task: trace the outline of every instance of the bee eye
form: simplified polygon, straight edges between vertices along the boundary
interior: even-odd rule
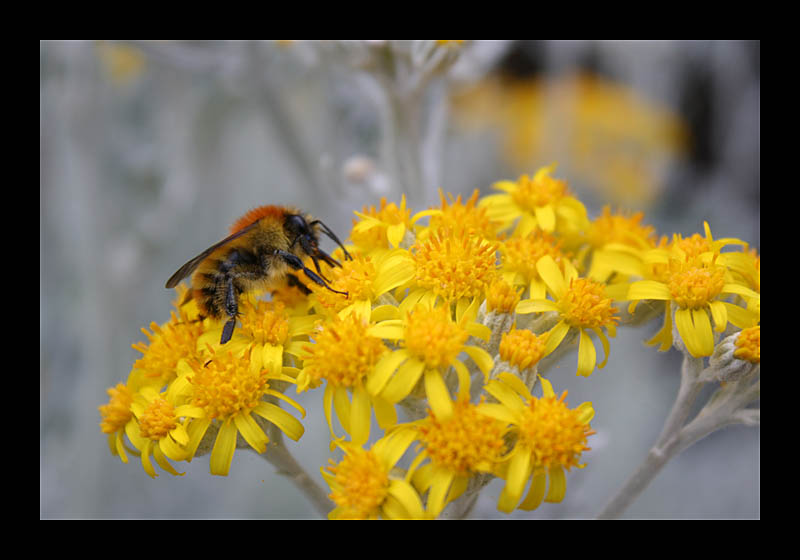
[[[287,225],[289,229],[298,233],[306,233],[308,230],[308,225],[306,221],[302,216],[298,215],[291,215],[287,217]]]

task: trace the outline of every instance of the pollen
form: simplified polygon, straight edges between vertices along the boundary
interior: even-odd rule
[[[102,432],[108,434],[112,434],[125,427],[125,426],[132,417],[131,405],[133,401],[133,396],[126,385],[119,383],[113,388],[109,388],[107,392],[110,398],[108,404],[98,407],[102,418],[100,425]]]
[[[152,334],[142,327],[141,331],[148,337],[149,345],[141,342],[132,345],[132,348],[142,352],[143,356],[135,362],[133,367],[144,372],[145,377],[161,379],[163,383],[169,382],[175,374],[178,361],[182,359],[196,356],[197,340],[203,332],[202,321],[189,321],[183,312],[180,319],[172,312],[171,319],[163,328],[151,321],[150,327]]]
[[[512,198],[518,205],[531,211],[538,207],[548,206],[556,203],[562,198],[568,194],[567,189],[567,183],[559,179],[555,179],[544,173],[537,173],[532,179],[527,175],[523,175],[518,179],[517,184],[518,188],[511,193]]]
[[[580,421],[578,409],[570,409],[565,401],[567,390],[559,397],[532,398],[523,412],[522,420],[519,424],[519,442],[531,450],[533,465],[548,468],[560,466],[568,470],[574,466],[578,466],[582,452],[589,450],[587,446],[587,437],[595,433],[588,425]]]
[[[550,255],[556,263],[560,262],[564,256],[560,248],[562,243],[549,234],[540,230],[536,230],[525,237],[516,237],[506,240],[502,245],[500,249],[503,256],[503,269],[520,274],[526,283],[539,278],[536,263],[543,256]]]
[[[178,424],[173,405],[161,397],[156,397],[147,407],[138,419],[141,435],[152,440],[160,440],[167,436],[169,432],[175,428]]]
[[[672,269],[667,285],[673,300],[683,309],[698,309],[702,308],[719,295],[724,286],[724,277],[725,269],[717,265],[704,266],[696,259],[691,259],[689,263],[676,264],[672,261]]]
[[[500,277],[497,277],[489,286],[486,296],[486,305],[487,311],[495,311],[509,314],[513,312],[520,300],[522,290],[516,289]]]
[[[334,490],[329,496],[337,505],[345,510],[343,518],[351,519],[364,519],[376,517],[380,507],[388,495],[389,481],[388,472],[375,453],[371,451],[353,447],[347,451],[340,463],[326,467],[335,477]]]
[[[242,333],[259,343],[280,346],[287,341],[289,329],[289,322],[285,304],[280,301],[259,301],[253,302],[248,300],[242,306],[243,312],[240,318],[242,325]]]
[[[570,285],[559,303],[561,310],[561,315],[570,326],[589,328],[596,328],[604,326],[615,325],[619,319],[613,315],[619,310],[612,306],[612,300],[606,296],[604,285],[587,278],[575,278],[570,280]]]
[[[419,306],[407,315],[405,331],[405,343],[407,348],[412,354],[425,363],[428,368],[435,369],[449,366],[462,350],[469,335],[465,328],[451,319],[448,306],[430,309]]]
[[[377,275],[376,268],[370,257],[361,255],[355,253],[352,260],[344,260],[341,267],[330,268],[331,287],[335,290],[348,293],[345,295],[335,293],[322,286],[309,283],[309,287],[316,295],[317,301],[325,308],[335,313],[352,304],[354,300],[374,300],[374,294],[372,289],[373,283]]]
[[[465,228],[441,228],[428,238],[415,244],[410,251],[416,267],[416,277],[418,284],[449,301],[456,300],[463,297],[470,298],[482,295],[496,276],[497,263],[496,258],[497,244],[484,241],[472,231]]]
[[[483,465],[494,463],[501,457],[505,449],[504,435],[505,427],[503,423],[477,412],[477,406],[463,399],[455,403],[453,415],[444,421],[438,420],[432,410],[429,415],[420,425],[421,441],[434,464],[448,469],[460,475],[468,475],[476,471]]]
[[[193,387],[192,404],[204,409],[208,418],[226,420],[234,415],[247,413],[260,404],[262,396],[269,387],[267,377],[267,370],[251,372],[249,367],[250,361],[250,350],[248,349],[242,357],[234,357],[232,353],[216,352],[212,359],[204,363],[193,361],[194,374],[188,379]]]
[[[522,370],[536,364],[544,356],[547,334],[538,336],[529,330],[521,329],[513,329],[503,335],[499,347],[499,355],[502,360]]]
[[[760,363],[760,324],[756,326],[744,329],[740,333],[735,342],[736,348],[734,355],[736,358],[754,363]]]
[[[368,324],[354,313],[343,319],[336,316],[325,324],[325,328],[315,336],[315,344],[303,347],[309,353],[304,359],[304,370],[309,377],[312,385],[323,379],[337,386],[352,387],[360,385],[365,381],[365,377],[371,372],[381,355],[389,350],[380,339],[368,334]]]

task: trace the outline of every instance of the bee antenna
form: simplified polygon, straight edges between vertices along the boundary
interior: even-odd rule
[[[330,228],[320,220],[313,220],[310,225],[319,225],[324,233],[335,242],[336,242],[343,251],[345,255],[346,260],[353,260],[351,256],[346,249],[343,244]]]

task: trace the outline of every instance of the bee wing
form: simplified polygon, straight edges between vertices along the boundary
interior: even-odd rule
[[[242,229],[213,245],[192,259],[187,262],[174,273],[169,279],[166,284],[165,288],[174,288],[182,280],[192,274],[197,267],[209,256],[217,249],[221,247],[244,234],[251,229],[256,226],[258,222],[254,223]]]

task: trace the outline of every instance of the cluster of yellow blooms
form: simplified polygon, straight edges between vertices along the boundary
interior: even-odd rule
[[[605,365],[616,326],[663,314],[664,326],[649,343],[667,351],[673,344],[673,324],[686,350],[696,358],[713,354],[716,335],[733,326],[742,332],[735,359],[760,361],[760,257],[741,240],[713,238],[707,223],[703,234],[658,239],[653,227],[642,224],[643,215],[612,213],[608,207],[593,221],[550,165],[532,175],[493,185],[500,193],[466,199],[441,196],[441,205],[412,215],[404,200],[357,211],[347,247],[353,258],[324,271],[336,293],[309,282],[310,296],[289,285],[275,287],[270,302],[251,298],[242,305],[241,324],[227,344],[219,346],[222,323],[199,319],[193,302],[178,304],[166,325],[152,324],[147,343],[133,346],[144,354],[134,365],[127,382],[109,390],[110,402],[100,408],[111,451],[127,463],[127,453],[139,454],[145,471],[156,477],[152,459],[169,473],[178,474],[169,461],[189,461],[209,445],[211,473],[227,475],[239,437],[261,454],[277,429],[296,441],[304,434],[300,420],[277,404],[282,400],[304,414],[302,407],[283,393],[293,384],[298,393],[325,386],[322,399],[332,444],[344,451],[342,460],[321,469],[335,507],[329,518],[435,518],[477,478],[500,477],[505,483],[497,505],[501,512],[536,509],[542,501],[560,502],[567,491],[565,471],[578,467],[592,431],[593,406],[587,402],[572,408],[538,372],[539,360],[577,344],[577,374],[586,376]],[[373,414],[382,434],[368,448]],[[593,335],[603,345],[604,358],[599,364]],[[411,420],[399,421],[398,410]]]

